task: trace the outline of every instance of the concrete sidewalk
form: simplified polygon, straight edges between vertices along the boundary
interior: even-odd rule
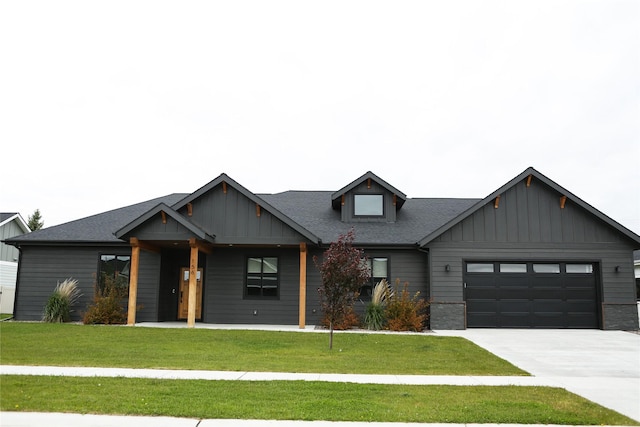
[[[432,424],[410,423],[380,423],[313,421],[294,421],[218,419],[206,419],[202,420],[186,418],[160,417],[116,416],[46,413],[33,413],[5,412],[0,414],[0,426],[5,427],[32,427],[36,426],[57,427],[407,427],[416,426],[451,427],[526,427],[520,424]],[[568,426],[548,425],[532,425],[528,427],[566,427]],[[594,427],[592,426],[570,426],[574,427]]]

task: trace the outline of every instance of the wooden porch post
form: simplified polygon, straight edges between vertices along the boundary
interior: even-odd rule
[[[197,283],[198,259],[198,245],[196,244],[195,239],[190,239],[190,246],[191,248],[190,253],[189,282],[188,295],[188,307],[187,326],[192,329],[195,325],[196,307]]]
[[[299,328],[304,330],[306,321],[306,297],[307,255],[307,248],[306,243],[302,242],[300,245],[300,266],[299,289]]]
[[[127,324],[131,326],[135,325],[136,317],[137,295],[138,278],[140,247],[137,239],[133,238],[131,239],[132,251],[130,269],[129,292]]]

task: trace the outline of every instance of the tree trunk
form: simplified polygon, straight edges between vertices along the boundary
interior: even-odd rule
[[[330,321],[330,332],[329,345],[329,349],[332,350],[333,342],[333,322]]]

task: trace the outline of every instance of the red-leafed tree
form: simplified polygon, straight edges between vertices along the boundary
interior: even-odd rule
[[[330,332],[329,349],[333,348],[333,333],[336,322],[340,321],[353,305],[361,287],[368,282],[370,277],[363,251],[353,247],[355,234],[352,228],[346,235],[340,235],[337,241],[332,243],[325,252],[321,264],[316,256],[314,261],[321,274],[322,285],[319,289],[321,305],[325,318],[329,323]]]

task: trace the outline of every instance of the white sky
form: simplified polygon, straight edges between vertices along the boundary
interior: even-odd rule
[[[5,1],[0,3],[0,133],[1,155],[0,212],[20,212],[25,219],[39,208],[47,227],[174,192],[192,192],[224,172],[255,193],[294,190],[337,190],[370,170],[411,197],[485,197],[530,166],[640,235],[640,3],[636,0],[512,1],[347,1],[77,1],[41,1]]]

